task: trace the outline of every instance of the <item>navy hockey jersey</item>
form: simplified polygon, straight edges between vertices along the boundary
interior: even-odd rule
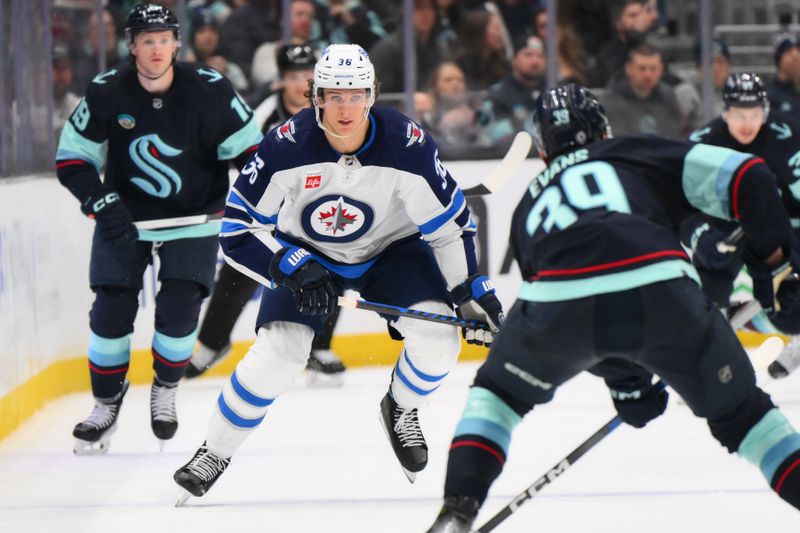
[[[105,159],[105,183],[117,191],[136,221],[221,212],[229,189],[228,161],[256,148],[262,136],[252,112],[224,76],[206,65],[176,62],[174,66],[174,81],[166,94],[157,95],[147,92],[140,84],[134,69],[111,70],[97,75],[89,85],[85,96],[63,129],[56,157],[56,168],[59,179],[80,201],[101,184],[99,176]],[[106,142],[108,153],[104,156]]]
[[[742,145],[731,135],[725,122],[721,117],[716,118],[690,135],[689,140],[693,142],[700,142],[730,148],[738,151],[750,153],[761,157],[777,176],[784,204],[791,218],[800,220],[800,122],[786,114],[771,110],[765,123],[761,128],[751,144]]]
[[[366,142],[354,155],[340,154],[333,149],[316,123],[314,109],[305,109],[269,132],[233,186],[227,202],[220,238],[225,258],[231,265],[265,285],[270,283],[268,269],[272,255],[285,245],[305,247],[328,269],[346,278],[354,279],[364,274],[386,250],[396,244],[421,237],[430,244],[449,289],[477,270],[473,239],[476,228],[462,192],[439,159],[435,143],[417,124],[392,109],[375,107],[369,114],[370,124]]]
[[[512,218],[512,247],[524,278],[519,298],[531,301],[558,301],[617,291],[684,276],[699,279],[679,241],[679,226],[683,219],[699,211],[720,219],[740,221],[751,250],[759,258],[766,257],[779,247],[790,247],[793,241],[789,220],[780,200],[775,177],[761,159],[725,148],[647,136],[631,136],[600,141],[558,157],[533,180]]]

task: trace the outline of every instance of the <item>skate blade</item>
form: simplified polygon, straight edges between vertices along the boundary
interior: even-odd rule
[[[344,382],[344,373],[327,374],[311,370],[306,370],[306,382],[309,387],[320,388],[337,388],[342,386]]]
[[[190,492],[184,489],[181,489],[181,491],[175,504],[175,508],[180,507],[193,495]]]
[[[401,469],[402,469],[409,482],[413,484],[415,482],[417,473],[416,472],[412,472],[406,469],[401,465]]]
[[[73,454],[77,456],[94,456],[107,454],[111,443],[107,440],[102,440],[93,442],[80,439],[76,439],[73,448]]]
[[[162,439],[158,439],[159,451],[163,453],[165,448],[165,446],[168,441],[169,440]]]
[[[409,482],[413,484],[415,482],[417,473],[408,470],[399,463],[399,459],[396,458],[404,474]],[[381,413],[378,413],[379,422],[389,442],[391,449],[391,437],[384,423]],[[393,447],[392,452],[394,453]]]

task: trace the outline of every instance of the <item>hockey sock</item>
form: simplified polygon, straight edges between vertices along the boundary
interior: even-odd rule
[[[448,373],[436,375],[425,373],[414,365],[406,350],[403,350],[394,369],[392,382],[390,388],[392,396],[398,404],[405,408],[416,408],[424,405],[427,401],[427,396],[437,390]]]
[[[773,490],[783,499],[796,508],[800,509],[800,436],[785,417],[777,408],[773,408],[764,415],[749,431],[739,447],[738,453],[752,463],[758,465]]]
[[[445,495],[473,496],[482,504],[486,498],[489,488],[502,471],[506,459],[512,431],[521,420],[520,416],[500,398],[488,389],[474,386],[470,390],[465,410],[458,425],[450,448],[445,486]]]
[[[154,359],[153,366],[155,374],[159,381],[166,384],[178,382],[183,376],[192,354],[197,336],[196,332],[180,338],[171,337],[156,331],[153,338],[152,354]]]
[[[130,335],[117,338],[104,338],[91,331],[89,346],[89,365],[92,391],[95,398],[106,399],[114,398],[122,391],[129,365],[130,355]]]

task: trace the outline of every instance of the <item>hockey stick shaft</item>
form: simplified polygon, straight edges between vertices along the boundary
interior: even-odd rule
[[[345,297],[339,297],[338,302],[339,306],[359,309],[371,311],[381,314],[402,317],[406,317],[460,327],[466,327],[489,330],[489,325],[483,322],[472,320],[466,320],[453,316],[412,309],[358,299],[354,299]]]
[[[499,164],[479,185],[461,191],[466,196],[478,196],[491,194],[497,192],[517,172],[528,157],[532,144],[532,137],[526,132],[520,131],[516,135],[509,149]]]
[[[718,252],[723,253],[732,253],[737,250],[739,241],[744,237],[742,226],[738,227],[727,237],[721,241],[717,242],[716,247]]]
[[[178,227],[203,224],[208,222],[222,219],[222,212],[217,213],[198,215],[191,215],[178,217],[158,219],[134,222],[134,224],[138,230],[151,230],[166,229]]]
[[[757,315],[762,309],[759,302],[754,299],[743,305],[729,321],[734,330],[740,329]],[[787,266],[773,277],[773,293],[777,294],[780,285],[786,277],[788,277],[792,272],[791,266]],[[781,310],[778,303],[776,300],[776,309]]]
[[[475,531],[479,533],[487,533],[493,530],[502,522],[519,509],[522,504],[536,496],[541,490],[563,474],[567,470],[579,459],[618,427],[623,422],[618,415],[610,420],[546,473],[516,497],[483,525]],[[758,347],[750,357],[755,371],[759,371],[766,368],[776,359],[783,348],[784,342],[778,337],[769,337]],[[663,386],[663,382],[659,381],[654,386]]]

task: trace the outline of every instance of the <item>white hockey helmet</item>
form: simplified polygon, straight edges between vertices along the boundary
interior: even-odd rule
[[[318,99],[322,97],[321,91],[325,89],[367,89],[367,106],[365,112],[365,118],[375,101],[376,91],[375,71],[367,53],[361,46],[354,44],[333,44],[325,48],[315,66],[314,71],[312,97],[318,124],[322,127]]]

